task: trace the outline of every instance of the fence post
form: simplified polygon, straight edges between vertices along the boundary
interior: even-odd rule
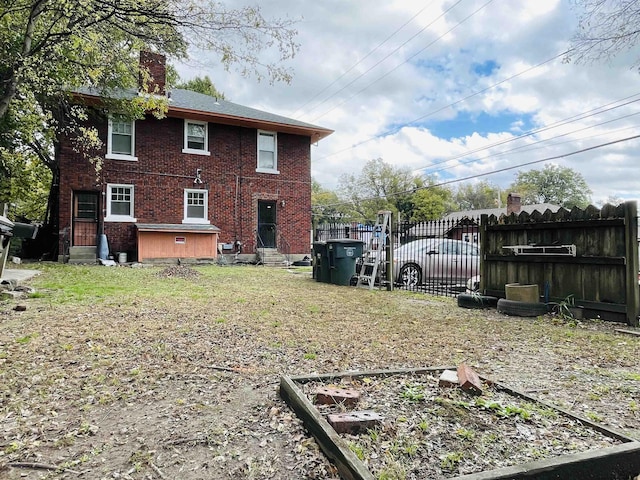
[[[479,292],[484,294],[485,292],[487,281],[487,275],[485,271],[485,261],[488,244],[487,232],[488,218],[489,218],[487,214],[482,214],[480,218],[480,224],[478,232],[479,240],[480,259],[478,273],[480,275],[479,288]]]
[[[640,313],[640,290],[638,284],[639,258],[638,257],[638,220],[637,205],[635,201],[627,201],[624,208],[625,214],[626,237],[625,240],[625,254],[627,262],[626,277],[626,282],[627,324],[635,327],[639,326],[638,316]]]
[[[394,264],[394,259],[393,257],[395,245],[394,246],[393,229],[393,215],[390,211],[389,222],[389,226],[387,232],[381,232],[386,236],[385,247],[385,256],[387,264],[386,273],[386,277],[387,283],[386,287],[387,291],[393,291],[394,287],[394,276],[395,274],[393,270]]]

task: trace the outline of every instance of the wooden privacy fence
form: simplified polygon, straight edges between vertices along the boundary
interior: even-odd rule
[[[505,283],[537,284],[545,302],[572,302],[581,309],[585,317],[625,322],[637,327],[640,310],[640,290],[638,284],[638,229],[637,206],[636,202],[627,202],[617,206],[605,205],[601,210],[591,206],[584,210],[578,209],[527,213],[499,217],[482,215],[480,239],[482,252],[480,289],[487,295],[505,297]]]

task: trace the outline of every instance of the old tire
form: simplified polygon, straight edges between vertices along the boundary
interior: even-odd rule
[[[548,313],[547,305],[545,303],[537,302],[525,302],[503,299],[499,299],[497,303],[497,311],[507,315],[527,317],[536,317]]]
[[[471,309],[480,309],[496,307],[498,301],[497,297],[475,294],[470,294],[462,293],[457,296],[457,303],[459,307]]]

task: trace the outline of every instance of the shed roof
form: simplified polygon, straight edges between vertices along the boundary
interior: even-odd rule
[[[161,224],[139,223],[136,226],[138,231],[151,232],[187,233],[216,233],[220,232],[220,229],[214,225],[206,224]]]

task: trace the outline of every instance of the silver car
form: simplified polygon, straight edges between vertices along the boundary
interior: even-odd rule
[[[395,282],[404,286],[413,287],[432,281],[449,284],[463,284],[470,278],[478,274],[480,259],[480,252],[477,244],[451,239],[432,238],[413,241],[394,249],[394,274]]]

